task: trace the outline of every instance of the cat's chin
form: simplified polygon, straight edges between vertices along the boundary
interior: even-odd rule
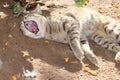
[[[42,33],[36,34],[29,32],[23,32],[24,35],[31,38],[38,39],[43,37],[44,36],[40,35]]]

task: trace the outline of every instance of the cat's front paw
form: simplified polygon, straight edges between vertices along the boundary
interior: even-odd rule
[[[115,61],[118,63],[120,63],[120,52],[118,52],[115,56]]]
[[[99,67],[99,61],[96,55],[93,54],[95,53],[87,53],[85,56],[88,58],[91,63],[98,67]]]

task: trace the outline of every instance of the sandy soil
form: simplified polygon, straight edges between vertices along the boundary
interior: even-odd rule
[[[81,64],[79,64],[77,60],[74,56],[68,45],[55,42],[51,41],[48,42],[50,43],[46,43],[45,40],[39,40],[33,39],[23,36],[19,28],[19,23],[22,17],[18,17],[18,18],[13,15],[11,10],[7,8],[2,8],[3,0],[0,0],[0,61],[2,61],[2,66],[0,62],[0,80],[16,80],[16,79],[12,79],[12,77],[16,77],[19,80],[120,80],[120,65],[116,64],[114,60],[114,58],[115,54],[96,45],[94,42],[90,41],[91,46],[95,54],[97,55],[100,62],[100,68],[97,68],[92,65],[86,58],[84,61],[85,63],[90,64],[89,68],[98,72],[98,76],[94,76],[88,73],[81,70]],[[102,8],[104,11],[103,15],[105,15],[110,16],[119,20],[120,20],[118,17],[117,19],[117,14],[120,13],[120,7],[116,8],[112,6],[111,5],[112,1],[117,2],[115,3],[120,3],[120,1],[118,0],[91,0],[85,5],[94,9],[98,10],[98,8]],[[24,73],[23,73],[26,69],[30,71],[34,70],[37,74],[38,75],[34,78],[30,78],[25,79],[24,77]],[[69,6],[74,6],[73,1],[71,0],[60,0],[60,3]],[[21,51],[28,51],[30,56],[24,57]],[[67,63],[63,60],[67,57],[70,59]]]

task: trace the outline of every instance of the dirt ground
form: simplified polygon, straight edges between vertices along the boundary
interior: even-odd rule
[[[100,62],[100,68],[98,68],[94,67],[86,58],[84,61],[86,64],[90,64],[90,69],[94,70],[99,73],[98,74],[97,76],[94,76],[88,73],[81,70],[81,64],[79,64],[77,60],[74,56],[68,45],[55,42],[51,41],[48,42],[50,43],[46,43],[45,40],[39,40],[33,39],[23,36],[23,35],[19,28],[19,23],[21,19],[21,17],[15,17],[12,13],[11,9],[7,8],[3,8],[2,5],[4,0],[0,0],[0,80],[120,80],[120,65],[115,63],[114,58],[115,54],[96,45],[94,42],[90,41],[91,46],[95,54],[97,55]],[[98,10],[98,8],[101,8],[105,11],[101,14],[105,15],[110,16],[119,20],[120,20],[117,16],[120,12],[120,1],[118,0],[89,0],[89,2],[86,6],[90,7],[94,9]],[[26,69],[30,71],[34,70],[37,74],[38,75],[34,78],[30,78],[25,79],[24,77],[24,73],[23,73]],[[61,4],[69,6],[74,6],[74,4],[73,0],[58,0]],[[25,57],[23,55],[21,51],[25,51],[29,52],[29,56]],[[112,1],[118,3],[118,8],[114,8],[116,7],[111,5]],[[69,61],[67,63],[63,60],[66,58],[69,58]]]

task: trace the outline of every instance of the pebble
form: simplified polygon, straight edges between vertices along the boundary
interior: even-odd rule
[[[4,3],[3,6],[5,8],[9,7],[9,3],[8,5],[6,1],[5,5]]]
[[[10,34],[7,36],[10,38],[14,37]]]

